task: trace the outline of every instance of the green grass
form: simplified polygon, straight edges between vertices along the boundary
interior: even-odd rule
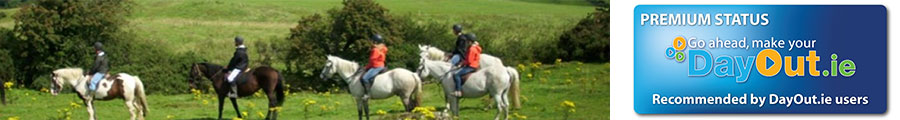
[[[576,106],[576,112],[571,114],[569,118],[590,120],[601,119],[609,119],[609,64],[580,64],[572,62],[553,65],[544,65],[537,69],[530,67],[522,72],[521,88],[522,92],[522,108],[511,112],[526,116],[530,119],[563,119],[566,109],[559,104],[566,100],[574,102]],[[81,104],[74,93],[66,93],[55,96],[33,90],[13,89],[7,92],[13,103],[0,108],[0,119],[12,117],[18,117],[22,119],[53,119],[66,114],[63,110],[69,109],[72,119],[87,119],[87,114],[83,104],[76,108],[72,107],[71,103]],[[280,114],[279,118],[302,119],[318,119],[329,120],[336,119],[340,120],[356,118],[356,108],[350,96],[344,90],[328,93],[319,93],[299,92],[288,96]],[[201,94],[199,99],[190,93],[180,95],[149,95],[148,100],[151,108],[147,118],[153,120],[165,119],[170,116],[176,119],[213,119],[217,117],[216,108],[217,101],[209,94]],[[486,99],[463,99],[461,107],[461,119],[492,119],[497,109],[486,108],[490,102],[485,102]],[[129,115],[121,100],[95,102],[97,117],[101,119],[127,119]],[[387,117],[392,117],[404,113],[397,97],[387,99],[371,101],[372,114],[379,110],[387,111],[388,115],[372,115],[376,119]],[[241,110],[248,113],[250,119],[260,119],[256,112],[265,113],[266,98],[261,97],[238,99]],[[444,103],[439,86],[435,84],[426,84],[425,89],[424,106],[435,106],[440,112]],[[224,117],[228,118],[237,117],[230,105],[230,101],[226,101]],[[304,103],[308,100],[316,101],[306,112]],[[322,105],[326,106],[327,110],[321,110]],[[533,78],[529,78],[527,74],[532,74]],[[204,100],[209,103],[204,104]]]
[[[237,35],[243,36],[252,47],[252,41],[267,41],[275,39],[281,40],[286,38],[290,28],[295,26],[297,21],[302,17],[316,13],[323,14],[329,9],[341,7],[341,1],[337,0],[249,0],[241,1],[219,0],[182,0],[178,1],[162,0],[137,0],[134,14],[131,17],[131,24],[130,31],[136,33],[138,39],[145,41],[159,44],[177,52],[197,52],[204,58],[216,63],[225,63],[227,59],[231,57],[231,39]],[[479,34],[490,34],[501,40],[520,40],[527,41],[556,39],[557,34],[568,28],[575,25],[578,20],[593,11],[593,7],[584,5],[571,5],[571,1],[560,4],[509,0],[379,0],[378,3],[389,9],[391,14],[396,15],[410,16],[419,21],[428,21],[446,24],[450,35],[449,26],[456,23],[463,23],[472,24],[467,29],[477,31],[487,31]],[[257,57],[256,51],[250,50],[250,56]]]

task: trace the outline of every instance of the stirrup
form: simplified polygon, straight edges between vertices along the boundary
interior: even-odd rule
[[[233,84],[231,85],[231,89],[230,91],[227,95],[231,98],[237,98],[238,94],[237,96],[237,85]]]

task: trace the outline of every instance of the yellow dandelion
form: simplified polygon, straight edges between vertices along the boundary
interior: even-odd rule
[[[263,115],[263,113],[258,111],[257,114],[260,118],[262,118],[266,117],[264,113]]]
[[[248,113],[246,112],[241,112],[241,115],[244,116],[248,116]]]
[[[9,89],[14,85],[16,85],[12,82],[5,82],[4,84],[5,88]]]
[[[384,115],[388,113],[387,112],[383,110],[380,109],[376,111],[376,114],[380,115]]]
[[[166,118],[169,119],[173,119],[176,117],[173,115],[167,115]]]

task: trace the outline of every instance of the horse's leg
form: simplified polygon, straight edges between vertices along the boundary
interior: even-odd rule
[[[451,96],[451,100],[450,104],[451,112],[452,112],[454,116],[459,116],[459,100],[460,102],[459,98],[455,97],[456,96]]]
[[[412,107],[410,97],[401,97],[401,101],[403,102],[404,106],[406,112],[411,112],[413,108],[410,107]]]
[[[502,95],[501,95],[503,99],[503,105],[504,115],[504,119],[508,119],[508,117],[510,110],[509,98],[508,97],[509,93],[508,91],[506,92]]]
[[[219,104],[218,105],[218,120],[221,120],[222,119],[222,115],[224,102],[225,100],[223,95],[219,94],[218,97]]]
[[[366,119],[367,120],[371,119],[369,117],[369,107],[368,100],[363,100],[364,102],[363,101],[364,108],[364,112]]]
[[[271,118],[273,119],[277,119],[274,117],[278,115],[277,114],[278,109],[272,109],[278,107],[277,104],[278,102],[274,90],[266,89],[267,91],[267,95],[269,102],[268,106],[269,110],[266,117],[267,120],[272,116]]]
[[[126,108],[127,106],[129,113],[130,111],[131,118],[130,116],[130,120],[136,120],[136,109],[133,103],[134,103],[134,100],[126,100],[125,102]]]
[[[501,95],[494,95],[491,97],[495,99],[494,100],[497,105],[496,104],[498,111],[495,116],[495,120],[500,120],[500,118],[502,114],[503,112],[504,114],[504,110],[503,99]]]
[[[92,103],[92,100],[84,100],[85,105],[86,103],[86,108],[89,114],[89,120],[96,120],[94,110]]]
[[[362,105],[363,107],[362,102],[362,100],[357,99],[356,101],[357,105],[358,118],[359,120],[363,120],[363,116],[362,115],[363,113],[362,108],[363,110]]]
[[[238,117],[239,118],[243,118],[239,110],[239,108],[236,100],[238,99],[235,98],[230,98],[231,101],[234,109]]]

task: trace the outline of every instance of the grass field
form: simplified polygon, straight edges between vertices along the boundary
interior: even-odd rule
[[[586,120],[609,119],[609,64],[582,64],[571,62],[552,65],[540,65],[536,68],[531,65],[523,65],[526,70],[522,71],[522,108],[511,112],[520,116],[512,116],[514,120],[522,117],[539,120],[554,119],[563,119],[568,112],[570,119],[581,119]],[[38,120],[64,118],[68,112],[72,119],[87,119],[87,113],[74,93],[66,93],[55,96],[39,91],[19,89],[11,89],[8,94],[13,103],[0,107],[0,118],[17,117],[23,119],[34,119]],[[344,91],[322,92],[324,93],[295,92],[288,96],[279,117],[287,119],[316,119],[333,120],[356,119],[356,109],[351,97]],[[216,101],[211,94],[184,94],[180,95],[150,95],[148,100],[150,108],[147,118],[152,120],[165,119],[213,119],[217,116],[216,109]],[[485,108],[489,102],[485,99],[463,99],[461,107],[461,119],[492,119],[497,110]],[[374,118],[394,118],[396,114],[401,114],[403,108],[397,97],[381,100],[373,100],[370,107]],[[121,100],[95,102],[98,119],[127,119],[129,115]],[[265,114],[267,101],[262,97],[252,97],[238,100],[242,111],[248,114],[248,119],[260,119],[259,113]],[[444,102],[440,88],[437,84],[426,84],[423,105],[436,107],[439,111],[443,109]],[[575,103],[575,113],[569,113],[568,108],[561,106],[562,102],[567,100]],[[226,104],[224,117],[228,118],[237,117],[231,106]],[[374,112],[382,110],[387,113],[383,116]],[[315,101],[315,104],[306,105],[309,101]]]

